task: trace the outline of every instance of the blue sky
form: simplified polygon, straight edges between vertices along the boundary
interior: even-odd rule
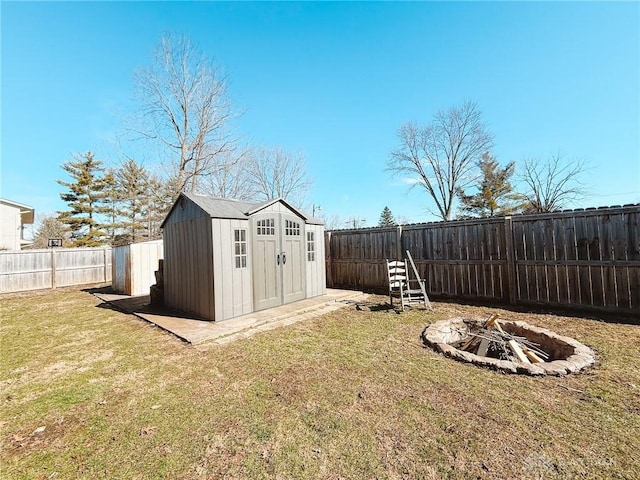
[[[248,141],[304,152],[315,185],[308,202],[321,205],[324,214],[367,219],[366,225],[375,225],[385,204],[395,215],[413,222],[433,220],[433,204],[425,193],[416,189],[407,195],[405,184],[384,170],[391,150],[397,146],[397,128],[406,121],[429,122],[438,109],[447,109],[468,100],[476,102],[496,140],[493,153],[502,164],[527,157],[545,158],[560,151],[569,159],[582,158],[591,166],[585,178],[591,194],[574,207],[586,207],[640,202],[640,3],[532,2],[369,3],[63,2],[1,2],[2,45],[1,196],[36,208],[39,214],[64,209],[57,178],[65,178],[60,165],[75,152],[92,151],[109,165],[121,161],[113,141],[123,127],[120,118],[133,108],[133,75],[136,69],[150,64],[152,50],[164,32],[184,33],[227,73],[234,107],[245,112],[234,125]],[[154,160],[149,152],[143,160],[150,165]]]

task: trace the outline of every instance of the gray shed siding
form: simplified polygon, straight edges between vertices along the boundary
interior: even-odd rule
[[[305,251],[307,255],[306,262],[306,294],[307,298],[313,297],[326,294],[326,279],[325,256],[324,225],[306,224],[306,231],[314,233],[315,261],[308,261],[308,247],[305,243]]]
[[[291,265],[300,265],[300,271],[288,272],[291,277],[283,277],[283,282],[302,287],[283,295],[282,300],[285,304],[296,298],[306,298],[326,294],[324,239],[324,227],[315,219],[305,220],[306,216],[289,207],[284,201],[280,200],[258,204],[187,194],[181,194],[163,223],[164,259],[164,298],[166,306],[209,321],[220,321],[252,313],[256,308],[255,273],[260,264],[255,261],[257,253],[253,250],[256,231],[256,217],[265,214],[281,214],[300,218],[300,230],[304,248],[297,252],[288,244],[294,240],[281,238]],[[236,267],[235,230],[246,230],[246,267]],[[314,231],[315,261],[309,261],[307,255],[307,231]]]
[[[115,292],[130,295],[148,295],[150,291],[150,286],[155,283],[155,273],[158,269],[159,263],[159,259],[163,259],[163,245],[162,240],[153,240],[155,241],[140,242],[116,247],[112,248],[112,287]]]
[[[122,293],[129,294],[127,290],[128,279],[130,276],[129,270],[130,268],[129,264],[130,250],[129,245],[112,248],[112,289],[117,293]]]
[[[165,304],[169,307],[192,314],[204,319],[215,320],[214,289],[212,235],[210,217],[196,205],[191,202],[184,202],[174,208],[165,223],[163,235],[165,259],[164,264]]]
[[[253,302],[251,252],[249,220],[212,219],[213,245],[213,264],[214,278],[219,280],[214,283],[213,289],[215,300],[215,319],[228,319],[253,312]],[[234,233],[236,229],[246,229],[247,249],[247,266],[243,268],[235,268]]]

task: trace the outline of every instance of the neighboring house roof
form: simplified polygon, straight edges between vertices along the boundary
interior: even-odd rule
[[[179,201],[181,197],[185,197],[197,205],[212,218],[237,219],[247,219],[252,215],[269,206],[280,201],[310,224],[323,225],[322,221],[309,215],[294,207],[285,200],[280,198],[258,203],[223,198],[219,198],[189,193],[181,193],[164,220],[161,226],[164,226],[164,224]]]
[[[16,208],[20,210],[22,224],[30,224],[34,223],[35,211],[33,207],[9,200],[0,198],[0,203],[4,204],[8,206]]]

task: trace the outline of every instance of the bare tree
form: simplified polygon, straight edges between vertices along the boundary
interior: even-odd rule
[[[249,182],[254,191],[256,199],[266,200],[281,197],[286,199],[299,206],[304,202],[306,195],[312,184],[311,180],[307,173],[304,155],[300,153],[291,153],[279,147],[263,148],[254,149],[248,170],[249,176]]]
[[[34,249],[39,249],[48,248],[48,243],[49,239],[63,239],[63,246],[68,247],[70,244],[69,235],[65,226],[54,214],[47,214],[45,215],[37,215],[37,224],[34,236],[33,243],[27,248]]]
[[[219,168],[212,172],[212,174],[203,181],[201,189],[205,194],[220,198],[229,198],[241,200],[252,200],[256,198],[255,182],[252,181],[251,174],[253,158],[247,150],[233,152],[228,152],[224,154],[222,163]]]
[[[186,36],[164,36],[156,50],[153,65],[138,71],[136,77],[144,126],[140,132],[145,138],[155,141],[167,152],[173,169],[171,173],[180,191],[196,192],[200,178],[210,175],[223,165],[224,154],[234,149],[235,141],[228,128],[228,123],[233,114],[227,88],[226,78],[220,74],[220,69],[194,47]]]
[[[326,214],[323,212],[317,215],[324,223],[326,231],[333,230],[337,230],[345,227],[346,221],[344,218],[337,214]]]
[[[526,203],[525,211],[529,213],[546,213],[560,210],[572,202],[577,200],[585,195],[588,188],[582,183],[580,178],[587,168],[584,160],[578,160],[566,161],[560,153],[550,156],[546,161],[535,158],[524,159],[522,170],[519,176],[521,181],[527,186],[528,190],[524,195]]]
[[[391,153],[387,169],[395,174],[407,176],[412,188],[418,185],[424,188],[436,204],[437,211],[433,212],[444,220],[451,219],[456,193],[460,188],[464,189],[474,178],[473,171],[482,155],[492,147],[493,143],[492,137],[483,122],[481,113],[476,104],[472,102],[466,102],[461,106],[438,112],[431,123],[424,126],[409,122],[401,126],[398,132],[400,146]]]
[[[344,222],[344,226],[341,228],[351,229],[355,229],[364,228],[366,223],[366,219],[358,216],[351,216]]]
[[[409,217],[408,217],[404,215],[399,215],[396,217],[396,221],[398,225],[408,225],[412,223]]]

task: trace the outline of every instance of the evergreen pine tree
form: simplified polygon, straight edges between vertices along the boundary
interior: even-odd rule
[[[138,164],[135,160],[129,158],[115,173],[116,180],[118,188],[118,197],[120,204],[118,212],[123,221],[119,224],[124,230],[124,237],[129,242],[135,242],[143,238],[148,238],[149,234],[145,220],[148,215],[149,206],[153,193],[149,190],[150,180],[150,176],[148,171],[143,166]]]
[[[88,152],[81,155],[75,155],[73,160],[63,163],[62,167],[72,178],[72,182],[66,182],[62,180],[56,180],[61,185],[67,187],[70,191],[61,194],[62,200],[66,202],[70,210],[59,212],[59,220],[67,226],[67,230],[71,235],[71,245],[93,247],[103,245],[105,238],[105,233],[101,229],[99,218],[100,214],[104,213],[105,191],[106,185],[102,176],[103,170],[102,161],[95,159],[94,153]]]
[[[381,227],[394,226],[397,224],[390,209],[389,209],[386,205],[381,213],[378,225],[379,226]]]
[[[148,184],[148,196],[149,200],[145,217],[145,221],[149,239],[156,239],[161,238],[160,226],[176,199],[179,193],[177,178],[172,176],[167,180],[162,180],[156,175],[151,175]]]
[[[461,203],[459,218],[463,218],[504,216],[519,212],[523,207],[523,199],[522,195],[515,193],[510,182],[515,170],[515,162],[511,162],[502,169],[495,158],[485,152],[479,164],[482,174],[477,194],[467,195],[462,189],[458,190],[458,197]]]
[[[104,203],[101,210],[105,217],[105,222],[101,225],[108,234],[109,242],[113,245],[115,240],[118,235],[118,230],[123,226],[119,220],[120,214],[120,204],[121,202],[119,186],[116,177],[116,173],[112,168],[106,169],[102,180],[104,184]]]

